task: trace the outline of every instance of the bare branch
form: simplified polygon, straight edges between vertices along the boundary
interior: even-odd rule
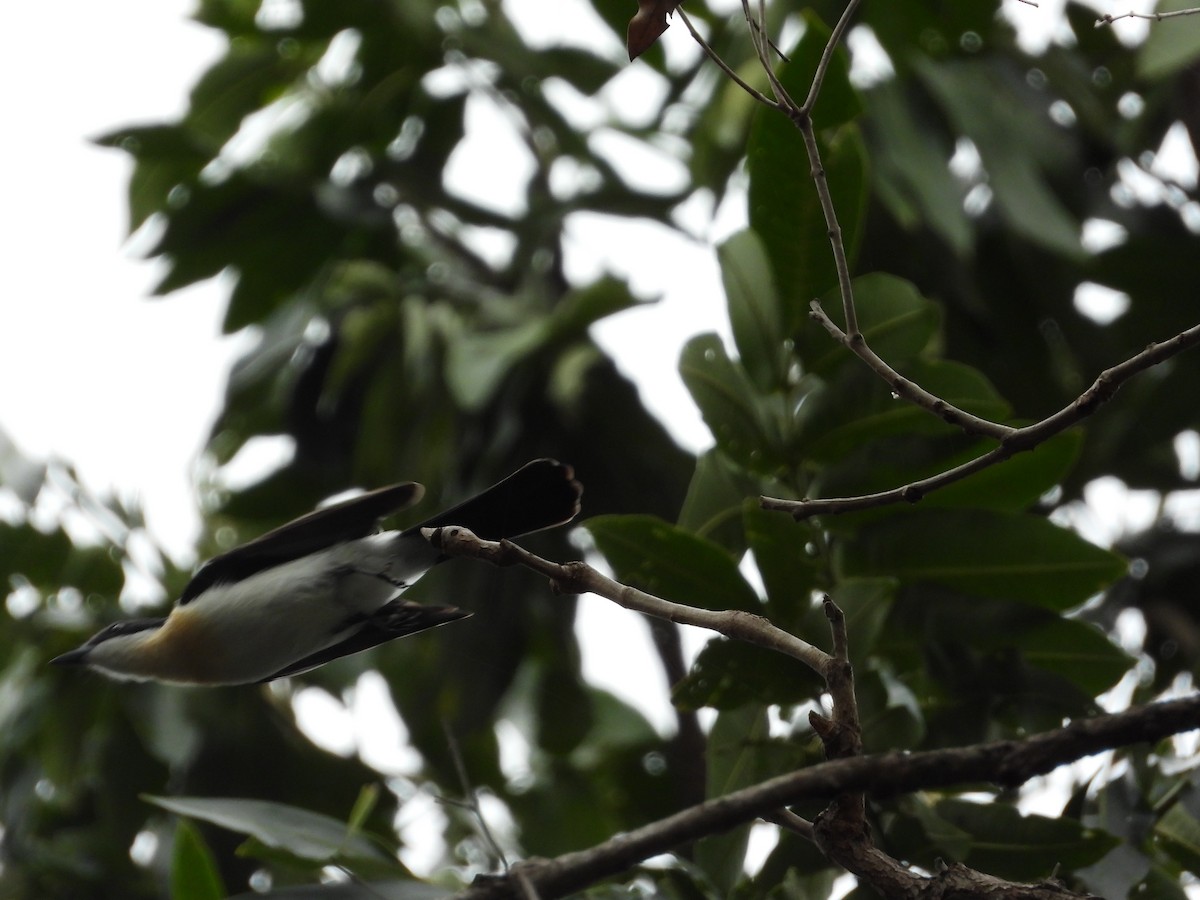
[[[497,542],[482,540],[464,527],[422,528],[422,535],[447,556],[462,556],[486,561],[498,566],[522,565],[548,578],[557,592],[570,594],[593,593],[606,598],[625,608],[673,622],[697,626],[792,657],[824,677],[831,657],[822,650],[775,626],[763,617],[741,610],[709,611],[666,600],[613,580],[581,561],[559,564],[540,557],[507,540]]]
[[[864,792],[879,797],[981,782],[1013,787],[1058,767],[1099,752],[1140,743],[1154,742],[1169,736],[1200,728],[1200,694],[1185,699],[1152,704],[1127,712],[1083,720],[1029,738],[915,753],[893,752],[828,761],[692,807],[589,848],[525,866],[525,873],[544,900],[573,893],[603,878],[616,875],[650,857],[751,820],[773,814],[777,809],[807,799],[831,798],[843,793]],[[489,879],[458,894],[458,900],[486,900],[514,895],[506,879]],[[1075,897],[1058,886],[1032,886],[1015,897]],[[926,885],[951,873],[961,877],[960,867],[950,867],[946,872],[918,878]]]
[[[1088,389],[1060,411],[1034,424],[1010,431],[996,448],[976,458],[944,472],[886,491],[852,497],[794,501],[764,497],[759,499],[764,509],[788,512],[799,520],[822,514],[833,514],[878,507],[900,502],[917,503],[931,491],[952,484],[1021,452],[1031,450],[1091,415],[1114,395],[1121,385],[1134,376],[1200,343],[1200,323],[1161,343],[1153,343],[1131,358],[1102,372]]]
[[[1166,12],[1140,13],[1132,11],[1117,15],[1102,15],[1095,21],[1095,27],[1099,28],[1105,25],[1109,25],[1121,19],[1131,18],[1155,21],[1160,21],[1171,18],[1200,14],[1200,7]]]
[[[760,63],[767,77],[779,109],[786,111],[796,108],[796,104],[782,84],[774,69],[771,58],[773,45],[766,33],[765,0],[759,0],[759,9],[757,19],[751,10],[749,0],[742,0],[743,11],[750,29],[750,37]]]
[[[808,95],[803,106],[798,110],[806,115],[810,115],[820,92],[833,57],[851,20],[859,7],[861,0],[850,0],[839,19],[830,36],[823,51],[813,78]]]
[[[773,109],[781,109],[779,103],[769,98],[741,78],[713,49],[696,30],[683,8],[681,6],[675,9],[691,35],[708,57],[736,84],[740,87],[755,100]]]
[[[829,187],[811,117],[805,112],[793,110],[791,116],[793,122],[801,132],[810,164],[810,171],[827,226],[827,232],[833,254],[847,332],[854,340],[862,341],[858,325],[849,265],[844,244],[843,235]]]
[[[1011,436],[1017,429],[992,422],[960,409],[901,375],[871,349],[861,334],[853,338],[828,317],[818,302],[814,300],[810,306],[810,316],[821,324],[832,337],[860,358],[888,384],[896,395],[930,412],[949,424],[957,427],[968,433],[1003,440]]]

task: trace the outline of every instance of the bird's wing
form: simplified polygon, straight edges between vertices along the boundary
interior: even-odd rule
[[[178,602],[182,605],[199,596],[214,584],[237,582],[265,569],[308,555],[339,543],[363,537],[375,531],[380,520],[416,502],[424,492],[421,485],[409,482],[384,487],[305,515],[210,560],[199,569],[185,588]]]
[[[432,628],[445,623],[470,616],[471,613],[454,607],[422,605],[397,599],[389,602],[364,620],[361,627],[343,640],[288,665],[258,682],[263,683],[313,669],[338,658],[362,651],[392,640]]]
[[[548,458],[531,461],[506,478],[479,494],[406,530],[404,534],[418,534],[421,528],[455,525],[467,528],[484,540],[496,540],[515,537],[568,522],[579,513],[582,488],[570,466]]]

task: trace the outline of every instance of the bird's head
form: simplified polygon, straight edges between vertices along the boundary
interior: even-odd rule
[[[144,678],[143,667],[150,642],[166,620],[161,618],[143,618],[114,623],[101,630],[81,646],[50,660],[52,664],[62,666],[83,666],[102,670],[113,677],[131,679]]]

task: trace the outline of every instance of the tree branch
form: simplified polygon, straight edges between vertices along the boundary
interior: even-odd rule
[[[814,300],[810,305],[810,316],[822,325],[832,337],[860,358],[888,384],[896,395],[930,412],[949,424],[969,433],[1001,440],[1008,438],[1016,429],[972,415],[924,389],[919,385],[901,375],[871,349],[861,334],[855,337],[848,334],[830,319],[818,302]]]
[[[798,660],[823,677],[832,658],[821,649],[777,627],[763,617],[741,610],[710,611],[668,601],[609,578],[582,561],[559,564],[535,555],[506,539],[498,542],[482,540],[467,529],[456,526],[422,529],[422,535],[447,556],[463,556],[486,561],[498,566],[522,565],[548,578],[556,592],[570,594],[593,593],[606,598],[625,608],[677,623],[692,625],[714,631],[729,637],[781,653]]]
[[[1163,342],[1150,344],[1138,354],[1102,372],[1088,389],[1060,411],[1034,424],[1010,431],[996,448],[954,468],[886,491],[850,497],[795,500],[761,497],[760,504],[765,509],[787,512],[799,520],[822,514],[835,514],[878,507],[900,502],[917,503],[933,490],[952,484],[1021,452],[1030,450],[1088,417],[1113,396],[1122,384],[1134,376],[1200,343],[1200,325],[1196,325]]]
[[[1107,750],[1158,740],[1200,727],[1200,694],[1185,699],[1156,703],[1122,713],[1083,720],[1022,740],[1012,740],[915,753],[893,752],[828,761],[692,807],[584,850],[526,865],[522,870],[544,900],[575,892],[603,878],[619,874],[646,859],[710,834],[718,833],[802,800],[829,798],[848,792],[864,792],[878,798],[981,781],[1013,787],[1065,764]],[[505,878],[491,878],[456,895],[459,900],[485,900],[514,896],[514,889]],[[1024,892],[1002,895],[1035,898],[1073,896],[1054,884],[1025,886]],[[965,877],[963,867],[953,866],[930,877],[912,873],[926,895],[938,878]]]
[[[1132,11],[1117,15],[1102,15],[1095,21],[1095,27],[1099,28],[1105,25],[1109,25],[1121,19],[1132,18],[1156,21],[1182,16],[1194,15],[1200,13],[1200,8],[1189,8],[1181,10],[1165,12],[1139,13]]]
[[[698,32],[682,7],[676,7],[676,12],[680,17],[690,34],[708,57],[712,61],[736,84],[740,87],[755,100],[773,109],[783,109],[778,102],[768,97],[749,84],[736,73],[716,52],[704,39]]]
[[[833,57],[851,20],[857,11],[862,0],[850,0],[832,31],[824,49],[813,77],[809,92],[803,105],[799,110],[806,115],[810,115],[818,97]]]

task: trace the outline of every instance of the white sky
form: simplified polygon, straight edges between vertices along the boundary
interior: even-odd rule
[[[7,52],[0,54],[0,88],[9,123],[0,168],[5,233],[0,320],[0,425],[28,455],[58,456],[75,463],[91,488],[140,495],[149,511],[151,526],[178,556],[190,545],[196,522],[187,473],[218,402],[231,345],[216,341],[222,302],[216,290],[190,291],[164,302],[146,302],[158,267],[136,260],[122,246],[127,225],[125,190],[131,165],[123,153],[91,146],[87,140],[123,124],[152,121],[183,111],[188,85],[220,49],[215,36],[184,18],[189,0],[132,0],[100,4],[76,2],[15,4],[6,11]]]

